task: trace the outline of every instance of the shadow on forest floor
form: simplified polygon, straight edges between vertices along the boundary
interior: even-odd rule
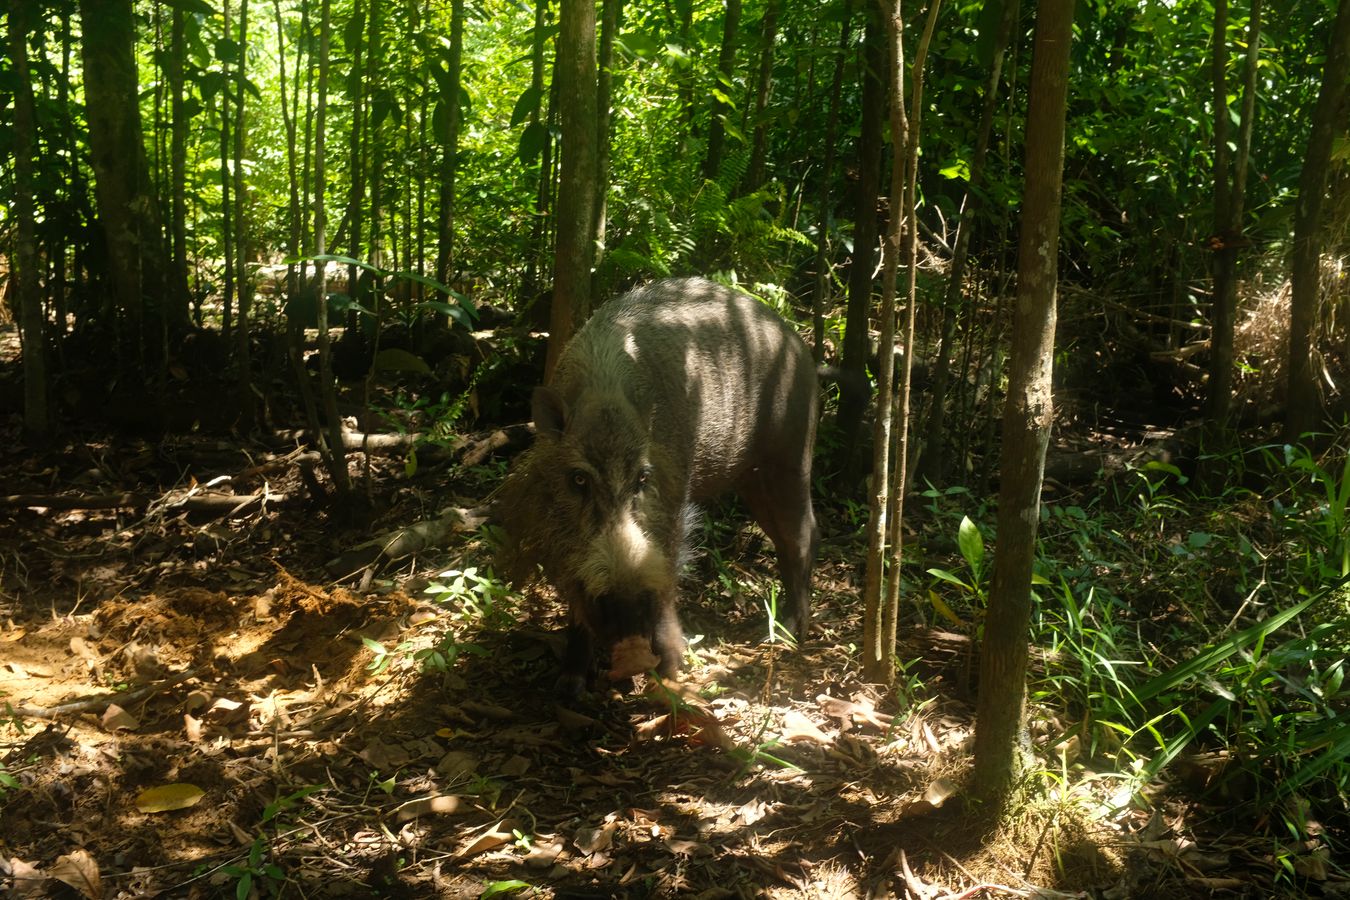
[[[552,701],[558,612],[546,597],[501,599],[486,619],[463,603],[436,604],[420,591],[434,572],[487,565],[487,551],[474,531],[376,578],[364,594],[333,582],[325,564],[374,534],[484,501],[493,477],[426,467],[410,477],[399,460],[370,460],[377,515],[365,529],[330,522],[310,504],[285,452],[200,437],[170,437],[155,443],[99,437],[31,456],[6,441],[0,472],[10,494],[86,496],[141,492],[160,498],[133,515],[125,509],[9,508],[0,519],[0,698],[8,707],[0,722],[2,883],[21,896],[216,896],[278,893],[305,896],[481,896],[494,885],[558,897],[974,896],[970,890],[1055,896],[1113,886],[1111,896],[1208,895],[1184,866],[1120,847],[1149,817],[1130,809],[1094,822],[1084,792],[1033,804],[1017,822],[999,827],[957,807],[971,732],[969,641],[963,635],[907,630],[900,658],[915,661],[906,690],[887,694],[861,682],[858,666],[860,538],[829,527],[816,580],[818,637],[799,654],[768,643],[758,599],[774,568],[756,531],[719,522],[717,565],[706,558],[686,592],[685,620],[698,658],[677,684],[562,706]],[[226,475],[234,492],[267,498],[233,517],[172,502]],[[446,663],[442,672],[422,665],[427,654]]]

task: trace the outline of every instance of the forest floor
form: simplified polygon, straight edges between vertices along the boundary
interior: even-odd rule
[[[972,657],[968,636],[905,627],[899,658],[912,661],[899,690],[883,691],[860,678],[862,537],[827,508],[816,585],[815,638],[799,652],[768,641],[761,601],[774,572],[769,543],[731,509],[715,510],[682,609],[696,660],[675,684],[644,684],[566,705],[553,700],[561,613],[547,595],[503,596],[474,579],[491,561],[476,522],[503,464],[465,470],[424,464],[411,476],[403,458],[353,455],[377,511],[359,526],[331,519],[308,499],[292,449],[195,434],[148,439],[89,433],[37,454],[22,448],[13,419],[0,447],[3,493],[83,498],[138,495],[123,508],[11,505],[0,512],[0,879],[14,897],[475,897],[508,892],[547,897],[1134,897],[1262,894],[1240,853],[1197,845],[1184,802],[1159,798],[1150,812],[1110,797],[1113,781],[1078,775],[1036,794],[1013,821],[994,822],[960,802],[972,735]],[[448,541],[398,562],[341,579],[332,566],[363,541],[437,516],[456,509]],[[191,503],[214,491],[259,498],[238,510]]]

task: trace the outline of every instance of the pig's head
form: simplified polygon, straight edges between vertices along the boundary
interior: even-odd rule
[[[533,413],[537,431],[536,444],[504,485],[499,501],[502,520],[516,558],[516,571],[537,565],[572,604],[572,616],[592,630],[604,648],[628,636],[652,636],[659,620],[659,604],[673,597],[675,563],[671,556],[678,543],[679,511],[665,508],[678,494],[661,482],[670,475],[649,439],[650,423],[621,391],[586,390],[571,405],[555,390],[544,386],[534,392]]]

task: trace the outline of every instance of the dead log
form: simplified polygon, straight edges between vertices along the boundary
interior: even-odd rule
[[[440,516],[391,531],[349,549],[325,566],[335,578],[344,579],[364,570],[369,574],[385,565],[446,544],[453,535],[474,530],[487,520],[486,507],[470,509],[451,508],[444,511]]]
[[[533,423],[522,423],[498,429],[483,436],[468,440],[459,448],[461,465],[468,467],[479,465],[490,455],[499,450],[504,450],[511,454],[518,452],[526,448],[533,442],[535,431]]]
[[[193,512],[205,512],[220,516],[235,516],[249,514],[264,504],[273,504],[288,501],[287,495],[273,492],[258,494],[237,495],[212,492],[185,493],[173,491],[162,495],[152,495],[130,492],[105,495],[41,495],[29,494],[0,497],[0,508],[32,508],[61,511],[112,509],[155,510],[162,511],[181,509]]]

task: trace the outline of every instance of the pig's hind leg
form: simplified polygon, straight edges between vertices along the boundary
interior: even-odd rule
[[[746,474],[736,486],[752,515],[774,544],[777,553],[783,589],[777,608],[778,618],[799,642],[807,639],[811,612],[811,576],[817,550],[817,530],[810,494],[809,472],[772,466],[761,466]]]

